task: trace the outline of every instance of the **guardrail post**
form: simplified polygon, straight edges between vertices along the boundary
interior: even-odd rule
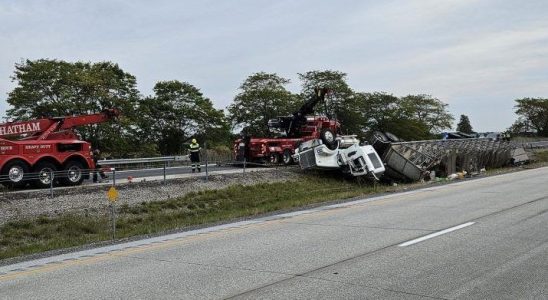
[[[164,161],[163,166],[163,183],[165,186],[166,182],[166,161]]]
[[[112,239],[115,240],[116,232],[116,214],[115,207],[113,203],[110,203],[111,212],[112,228]]]
[[[53,185],[54,177],[53,170],[50,170],[50,198],[53,198],[54,197],[53,192]],[[40,174],[37,175],[40,176]]]
[[[204,142],[205,158],[205,180],[207,183],[208,179],[208,157],[207,146],[207,142]]]
[[[115,169],[113,166],[111,169],[112,172],[113,184],[114,187],[116,184]]]
[[[244,155],[243,162],[243,176],[245,177],[246,162],[246,158]]]

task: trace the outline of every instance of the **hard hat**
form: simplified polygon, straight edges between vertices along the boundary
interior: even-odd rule
[[[196,139],[192,139],[192,143],[197,143]]]

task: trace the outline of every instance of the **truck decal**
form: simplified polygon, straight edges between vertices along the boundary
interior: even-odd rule
[[[33,122],[29,123],[23,124],[8,125],[0,126],[0,135],[6,135],[21,134],[30,132],[34,132],[41,131],[40,126],[40,122]]]

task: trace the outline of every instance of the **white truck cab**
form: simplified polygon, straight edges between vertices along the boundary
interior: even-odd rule
[[[371,145],[360,145],[358,139],[354,136],[339,136],[331,147],[325,144],[319,139],[303,142],[295,152],[294,158],[299,164],[302,169],[338,169],[353,176],[360,176],[369,175],[377,180],[385,171],[384,165],[379,156]]]

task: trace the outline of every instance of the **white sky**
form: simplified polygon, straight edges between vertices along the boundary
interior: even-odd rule
[[[313,70],[333,69],[347,73],[350,86],[357,91],[366,92],[383,91],[400,96],[422,93],[434,95],[448,104],[457,121],[461,113],[468,115],[475,131],[499,131],[508,128],[516,117],[513,112],[514,99],[524,97],[548,97],[548,0],[515,1],[433,0],[411,1],[343,1],[251,0],[141,1],[127,0],[81,1],[18,1],[0,0],[0,114],[5,114],[7,93],[15,86],[10,79],[16,63],[24,59],[50,58],[71,61],[114,61],[126,71],[136,76],[141,94],[148,95],[157,81],[174,79],[188,82],[196,86],[221,109],[230,104],[239,86],[250,74],[261,71],[272,72],[292,80],[288,88],[295,93],[300,90],[297,74]]]

